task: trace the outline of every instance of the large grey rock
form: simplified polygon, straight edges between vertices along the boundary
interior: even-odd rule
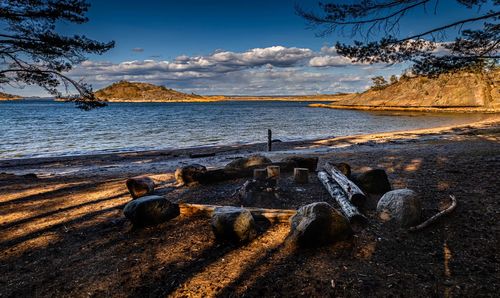
[[[383,169],[373,169],[375,170],[370,170],[360,174],[355,177],[354,182],[366,192],[374,194],[383,194],[391,190],[391,186],[386,173]]]
[[[211,223],[214,234],[219,241],[242,242],[246,242],[252,240],[257,235],[255,223],[254,219],[249,210],[237,207],[219,207],[214,210]]]
[[[225,169],[232,170],[242,170],[250,168],[257,166],[264,166],[269,164],[273,162],[268,158],[264,156],[260,155],[253,155],[248,157],[240,158],[236,159],[232,161],[225,166]]]
[[[133,199],[134,199],[151,194],[154,191],[155,185],[154,181],[150,178],[146,176],[138,176],[140,177],[135,177],[127,179],[126,184],[127,187]]]
[[[409,189],[399,189],[385,193],[379,201],[377,205],[377,211],[379,214],[379,218],[385,221],[395,223],[402,227],[408,227],[420,223],[421,217],[421,201],[416,192]]]
[[[153,195],[151,196],[145,196],[129,202],[125,207],[123,212],[127,219],[131,221],[133,225],[138,227],[155,225],[169,220],[176,217],[180,214],[179,206],[160,196]]]
[[[349,222],[341,213],[325,202],[317,202],[299,208],[296,214],[291,219],[291,229],[289,238],[300,246],[307,247],[315,247],[331,243],[348,238],[352,233],[352,232]]]
[[[207,170],[205,166],[198,164],[192,164],[176,169],[175,174],[175,178],[178,184],[183,185],[188,184],[199,181],[198,176],[206,172]]]

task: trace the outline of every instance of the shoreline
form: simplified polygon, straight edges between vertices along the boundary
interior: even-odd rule
[[[317,104],[309,104],[309,107],[314,108],[326,108],[331,109],[350,110],[373,111],[395,111],[418,112],[433,112],[456,113],[500,113],[500,108],[467,107],[408,107],[386,106],[369,106],[361,105],[357,106],[353,105],[347,105],[325,104],[319,103]]]
[[[250,149],[254,147],[267,147],[267,143],[263,142],[252,142],[254,143],[229,144],[182,147],[175,147],[158,149],[142,150],[130,150],[105,152],[101,152],[48,156],[21,157],[19,158],[0,158],[0,170],[4,162],[13,162],[17,161],[45,159],[49,160],[56,159],[72,159],[86,157],[108,157],[116,155],[127,154],[147,155],[152,154],[163,154],[173,152],[183,154],[194,151],[201,151],[205,152],[211,150],[215,153],[222,152],[236,148],[243,149]],[[302,139],[287,141],[273,142],[273,147],[287,147],[304,144],[317,144],[319,143],[326,144],[330,142],[351,139],[356,139],[377,138],[389,136],[396,136],[402,134],[408,134],[431,133],[441,132],[452,129],[479,125],[484,124],[498,123],[500,126],[500,113],[499,115],[491,116],[486,119],[471,122],[448,125],[424,128],[404,130],[398,130],[383,132],[379,132],[364,134],[357,134],[333,137],[330,138],[326,137],[310,139]]]
[[[193,163],[199,163],[212,167],[219,167],[235,158],[251,154],[260,154],[273,158],[280,158],[284,156],[297,154],[312,155],[326,154],[336,152],[356,152],[369,148],[380,150],[386,150],[395,145],[411,146],[418,141],[424,142],[442,139],[446,139],[490,129],[494,131],[500,129],[500,115],[493,115],[486,119],[474,122],[428,128],[336,137],[273,143],[273,151],[268,152],[266,143],[241,144],[179,148],[156,150],[134,151],[47,157],[40,157],[5,159],[0,159],[0,173],[21,175],[34,173],[42,177],[64,175],[80,175],[91,176],[95,175],[116,176],[125,176],[174,171],[178,166]],[[211,154],[203,158],[192,157],[193,154]]]

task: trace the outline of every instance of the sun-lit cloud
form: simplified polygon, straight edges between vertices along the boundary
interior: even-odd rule
[[[97,89],[119,80],[140,81],[163,85],[183,91],[195,92],[201,94],[251,94],[272,95],[329,93],[361,91],[365,89],[370,80],[367,74],[375,72],[381,67],[353,63],[348,59],[337,54],[334,47],[324,47],[317,51],[307,48],[276,46],[264,48],[255,48],[240,52],[219,50],[207,55],[191,56],[181,55],[170,61],[156,59],[125,61],[118,63],[99,61],[86,61],[82,63],[71,72],[72,77],[85,79]]]

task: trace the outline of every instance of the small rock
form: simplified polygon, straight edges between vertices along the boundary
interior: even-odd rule
[[[198,182],[198,176],[201,174],[205,173],[207,170],[205,166],[198,164],[193,164],[185,166],[184,166],[175,170],[175,178],[178,184],[182,185],[189,184],[194,182]]]
[[[354,182],[365,191],[368,193],[379,194],[383,194],[391,190],[391,186],[386,173],[383,169],[373,169],[375,170],[370,170],[363,173],[357,175]]]
[[[421,206],[421,201],[416,192],[409,189],[400,189],[386,192],[379,201],[377,205],[377,211],[379,214],[379,218],[384,221],[397,223],[402,227],[408,227],[420,223],[422,209]]]
[[[126,218],[130,220],[134,226],[139,226],[137,227],[155,225],[169,220],[176,217],[180,214],[179,206],[160,196],[151,195],[153,196],[145,196],[129,202],[125,207],[123,211]]]
[[[306,168],[310,171],[315,171],[317,167],[318,162],[318,158],[316,157],[293,156],[290,156],[282,159],[280,162],[288,164],[291,171],[295,168]]]
[[[214,210],[211,223],[214,234],[217,240],[221,241],[240,242],[246,242],[255,238],[257,234],[256,229],[255,222],[253,217],[249,210],[243,208],[233,207],[219,207]]]
[[[264,156],[260,155],[252,155],[252,156],[240,158],[234,160],[229,163],[225,166],[225,169],[236,170],[242,170],[257,166],[264,166],[273,162],[268,158]]]
[[[135,177],[127,179],[126,184],[127,187],[133,199],[134,199],[151,194],[154,191],[155,185],[154,181],[150,178],[146,176],[141,176],[139,177]]]
[[[291,219],[291,230],[288,238],[300,246],[307,247],[315,247],[331,243],[348,238],[352,233],[352,232],[349,222],[341,213],[325,202],[316,202],[299,208],[296,214]]]

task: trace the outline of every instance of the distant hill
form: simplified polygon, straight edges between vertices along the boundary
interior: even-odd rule
[[[402,78],[397,82],[379,90],[371,89],[362,93],[350,94],[340,96],[328,107],[337,108],[354,108],[365,109],[374,108],[383,109],[398,108],[403,109],[407,108],[464,109],[496,111],[500,111],[500,69],[483,74],[479,73],[461,72],[457,73],[443,74],[435,78],[421,77],[410,77]]]
[[[20,99],[23,97],[16,95],[14,95],[6,93],[0,92],[0,100],[15,100]]]
[[[153,84],[145,83],[122,81],[120,81],[95,92],[95,94],[99,99],[113,102],[158,102],[189,101],[194,100],[199,101],[203,101],[204,97],[196,94],[188,94],[164,87],[165,86],[158,86]]]

